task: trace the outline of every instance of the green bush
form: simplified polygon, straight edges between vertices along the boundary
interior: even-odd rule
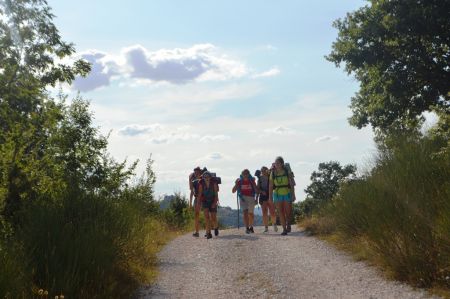
[[[170,202],[170,207],[162,211],[162,219],[168,224],[172,227],[178,229],[182,229],[192,222],[194,215],[193,211],[188,207],[188,202],[186,197],[178,193],[176,193],[174,197]]]
[[[69,194],[58,204],[33,204],[26,208],[23,213],[24,224],[17,233],[16,241],[22,248],[23,256],[22,267],[32,274],[32,284],[27,290],[31,290],[33,286],[47,290],[52,294],[58,294],[62,293],[72,298],[80,297],[85,298],[122,298],[131,292],[143,276],[133,265],[138,264],[145,266],[145,234],[144,227],[145,218],[133,207],[124,202],[115,203],[94,195],[80,196],[76,194]]]
[[[373,170],[364,178],[354,181],[343,186],[333,201],[332,207],[324,214],[334,219],[339,231],[351,238],[365,236],[383,264],[393,272],[398,279],[406,280],[416,285],[428,287],[436,284],[450,288],[450,217],[450,161],[447,155],[435,155],[441,146],[426,137],[418,141],[399,140],[394,149],[380,153]]]

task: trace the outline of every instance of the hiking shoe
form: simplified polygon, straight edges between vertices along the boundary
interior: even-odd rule
[[[282,230],[284,231],[280,234],[282,235],[283,235],[283,236],[288,234],[287,230]]]
[[[249,230],[250,230],[251,233],[254,233],[254,230],[252,225]]]
[[[219,235],[219,230],[220,229],[216,228],[214,230],[214,235],[217,236]]]
[[[250,228],[247,227],[246,230],[246,234],[250,234],[251,233]]]
[[[286,228],[287,232],[291,232],[291,226],[289,223],[287,226],[287,230]]]
[[[278,232],[278,228],[276,224],[273,224],[273,228],[275,232]]]
[[[212,235],[213,234],[210,233],[206,234],[206,238],[209,239],[213,238],[212,237]]]
[[[194,232],[196,233],[193,233],[194,238],[195,237],[199,237],[199,233],[198,232]]]
[[[268,226],[265,226],[264,234],[265,233],[269,232],[268,231]]]

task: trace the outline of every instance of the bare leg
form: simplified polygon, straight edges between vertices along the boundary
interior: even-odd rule
[[[243,211],[243,220],[246,228],[250,227],[249,226],[249,215],[248,210],[249,209]]]
[[[268,226],[268,201],[264,201],[262,205],[263,222],[266,227]]]
[[[209,209],[207,208],[205,208],[204,211],[205,220],[206,232],[207,234],[211,233],[211,225]]]
[[[249,220],[249,226],[251,226],[252,228],[254,221],[254,213],[253,211],[249,211],[249,216],[248,214],[249,218],[248,216]]]
[[[287,225],[290,225],[292,221],[292,202],[286,202],[286,221]]]
[[[273,202],[271,202],[267,201],[267,203],[269,210],[272,222],[272,224],[276,224],[276,217],[275,206]]]
[[[194,213],[194,218],[195,232],[198,233],[199,231],[200,226],[199,222],[200,214],[200,205],[198,204],[196,204],[194,208],[195,209],[194,211],[195,215]]]
[[[277,202],[276,205],[279,213],[280,219],[281,224],[283,228],[283,232],[284,231],[286,230],[286,226],[285,211],[284,201],[279,201],[281,202]]]
[[[211,216],[212,228],[214,229],[218,228],[217,213],[213,212],[211,212],[210,215]]]

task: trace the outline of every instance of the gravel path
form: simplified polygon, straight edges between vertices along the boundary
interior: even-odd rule
[[[395,282],[386,281],[372,268],[361,262],[356,262],[350,257],[340,252],[318,239],[307,236],[296,228],[286,238],[276,233],[262,234],[263,227],[257,227],[254,234],[246,235],[243,229],[232,229],[221,231],[219,237],[208,240],[202,238],[196,239],[189,234],[179,237],[167,245],[159,255],[161,261],[159,278],[155,286],[144,288],[140,291],[140,298],[286,298],[430,298],[426,292],[414,290],[409,286]]]

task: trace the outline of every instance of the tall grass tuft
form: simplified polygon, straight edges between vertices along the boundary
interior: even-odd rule
[[[440,145],[426,137],[418,141],[399,140],[393,150],[381,151],[376,158],[375,167],[360,179],[344,184],[330,205],[319,212],[319,218],[333,224],[336,232],[353,241],[365,240],[365,244],[374,255],[373,259],[380,263],[393,274],[396,279],[407,281],[417,286],[424,287],[436,286],[450,289],[450,160],[448,155],[436,155]],[[318,233],[326,233],[327,224],[311,226],[312,231],[319,226]]]
[[[104,198],[100,195],[76,192],[67,194],[59,201],[51,203],[39,201],[24,208],[21,217],[24,221],[7,246],[5,241],[0,242],[0,292],[2,298],[30,298],[39,289],[43,289],[53,296],[64,294],[65,298],[128,298],[132,296],[139,285],[150,282],[156,277],[157,253],[160,249],[174,234],[160,216],[148,213],[143,202]]]

